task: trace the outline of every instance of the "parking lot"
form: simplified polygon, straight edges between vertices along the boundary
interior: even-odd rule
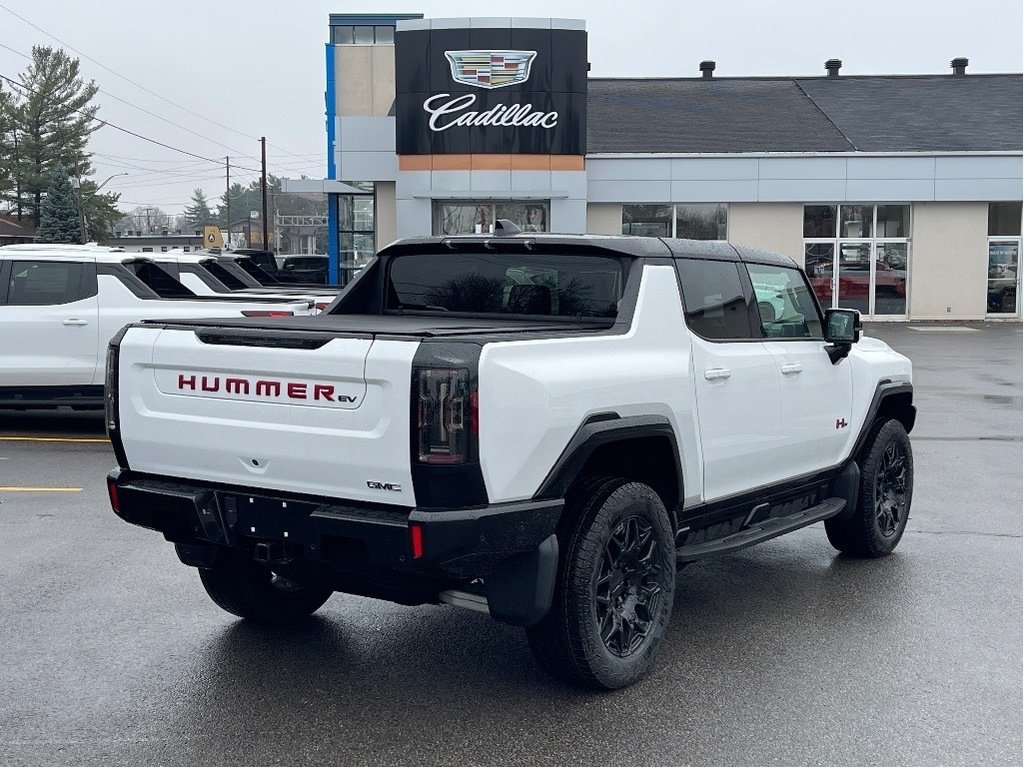
[[[672,625],[652,674],[631,688],[605,695],[570,689],[547,678],[533,662],[522,631],[449,606],[405,607],[337,594],[308,622],[295,629],[264,629],[236,621],[209,601],[194,570],[183,566],[158,534],[124,524],[109,510],[103,478],[115,461],[96,414],[0,412],[0,649],[0,764],[425,764],[1022,764],[1022,695],[1022,339],[1020,323],[963,324],[957,329],[910,323],[868,329],[914,359],[918,422],[912,435],[916,480],[910,524],[896,553],[878,561],[861,561],[836,555],[820,524],[739,553],[691,565],[679,574]]]

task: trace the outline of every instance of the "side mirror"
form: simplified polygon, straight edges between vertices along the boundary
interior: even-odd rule
[[[826,350],[833,364],[837,363],[848,355],[852,345],[859,341],[862,326],[859,311],[851,309],[827,309],[825,313],[825,341],[831,345]]]
[[[825,339],[828,343],[843,345],[851,345],[859,341],[862,326],[859,311],[851,309],[827,309],[825,315]]]

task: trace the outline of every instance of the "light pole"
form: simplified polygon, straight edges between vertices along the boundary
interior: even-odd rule
[[[82,245],[87,242],[87,235],[84,208],[83,189],[83,184],[81,179],[77,178],[70,179],[72,185],[77,191],[78,196],[81,240]],[[94,196],[108,183],[113,179],[122,176],[128,176],[128,172],[115,173],[109,177],[96,187],[92,194]]]

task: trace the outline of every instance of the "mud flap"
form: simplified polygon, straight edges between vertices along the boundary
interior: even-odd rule
[[[497,620],[511,625],[528,626],[539,622],[548,612],[552,602],[557,572],[559,550],[556,534],[551,534],[533,551],[513,556],[501,562],[485,580],[490,615]]]

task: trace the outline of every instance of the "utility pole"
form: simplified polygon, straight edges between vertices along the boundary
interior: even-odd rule
[[[80,243],[84,245],[87,241],[87,237],[84,210],[84,205],[82,185],[82,180],[79,176],[68,179],[77,193],[78,208],[79,214],[80,236]]]
[[[230,201],[230,157],[226,155],[226,186],[225,199],[227,236],[225,246],[229,246],[231,241]]]
[[[270,250],[270,246],[268,240],[268,213],[266,147],[266,141],[265,137],[261,137],[261,178],[262,200],[262,246],[263,250]]]

